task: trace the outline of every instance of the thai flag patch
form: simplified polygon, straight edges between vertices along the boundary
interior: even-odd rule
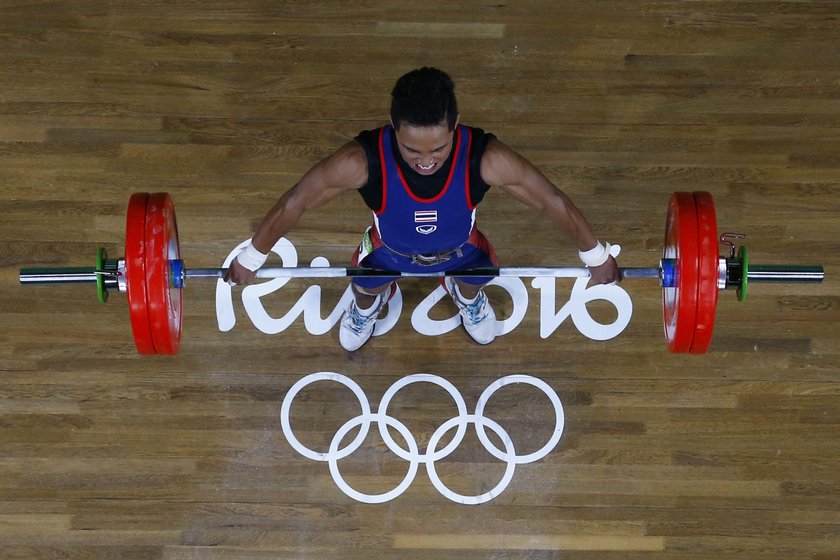
[[[414,215],[415,217],[415,223],[422,224],[415,227],[417,232],[424,235],[428,235],[435,232],[437,228],[437,226],[429,222],[437,222],[438,217],[437,214],[437,210],[427,210],[425,211],[415,211]]]
[[[427,211],[415,211],[414,215],[415,217],[415,223],[420,223],[437,222],[437,210],[429,210]]]

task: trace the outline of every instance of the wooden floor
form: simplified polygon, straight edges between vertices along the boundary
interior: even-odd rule
[[[0,0],[0,343],[0,558],[165,560],[370,559],[836,559],[840,557],[840,8],[835,1],[288,2],[281,0],[138,1]],[[485,128],[531,159],[582,206],[602,239],[623,244],[623,266],[657,266],[667,203],[672,190],[709,190],[717,202],[719,230],[747,232],[752,263],[824,264],[828,279],[821,285],[751,285],[746,303],[722,292],[711,353],[699,356],[669,355],[662,340],[660,290],[650,281],[625,282],[635,308],[628,328],[613,340],[591,341],[568,318],[546,339],[540,338],[541,313],[555,314],[568,299],[573,282],[560,279],[551,309],[528,280],[528,312],[518,327],[485,349],[472,344],[462,330],[428,337],[413,329],[409,316],[435,288],[435,281],[412,279],[402,283],[403,313],[393,330],[351,356],[339,348],[336,328],[311,336],[300,318],[277,335],[258,332],[233,292],[237,324],[225,333],[217,327],[214,283],[194,281],[184,293],[184,342],[176,357],[140,357],[134,352],[125,297],[115,292],[103,307],[90,286],[20,287],[17,269],[28,266],[92,266],[97,247],[123,255],[125,205],[133,191],[169,191],[177,204],[182,251],[189,267],[216,267],[251,232],[265,211],[308,167],[363,129],[384,123],[393,81],[421,64],[442,66],[457,82],[463,122]],[[506,375],[525,374],[544,380],[563,402],[565,427],[557,447],[535,463],[517,465],[508,487],[484,505],[460,505],[439,493],[423,465],[403,494],[378,506],[354,500],[339,489],[327,463],[306,458],[293,448],[279,421],[283,397],[306,375],[322,371],[344,374],[359,384],[374,411],[390,386],[412,373],[432,373],[452,383],[472,412],[485,388]],[[490,191],[478,219],[506,265],[574,265],[574,248],[549,225],[500,191]],[[371,217],[352,192],[309,216],[288,236],[304,265],[320,255],[344,265]],[[336,383],[320,382],[302,390],[290,410],[296,438],[325,453],[338,429],[360,412],[352,392]],[[518,384],[498,391],[484,413],[507,430],[519,453],[535,452],[551,433],[555,410],[536,388]],[[396,488],[410,467],[382,441],[374,428],[362,447],[337,463],[342,477],[357,491],[376,495]],[[435,467],[443,484],[464,496],[486,493],[501,480],[506,467],[472,434]],[[451,397],[438,386],[419,384],[404,388],[389,405],[424,450],[435,430],[457,413]],[[284,316],[311,283],[295,282],[263,300],[271,316]],[[334,308],[347,283],[320,281],[323,316]],[[512,314],[510,297],[491,287],[500,317]],[[611,309],[594,304],[592,313],[608,322]],[[455,312],[443,301],[432,318]]]

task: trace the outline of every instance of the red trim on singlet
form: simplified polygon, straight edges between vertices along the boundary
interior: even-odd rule
[[[470,177],[471,157],[472,133],[470,128],[466,127],[467,133],[467,155],[465,169],[465,186],[467,207],[472,211],[477,207],[472,203],[471,196],[471,186]]]
[[[381,205],[378,211],[374,211],[376,215],[380,215],[385,211],[387,198],[387,171],[385,158],[384,156],[383,141],[385,130],[384,126],[380,131],[378,145],[379,143],[379,150],[381,170],[382,180],[382,198]]]
[[[411,198],[417,202],[426,203],[431,203],[436,201],[442,197],[447,191],[452,181],[460,148],[460,126],[454,136],[455,147],[452,156],[452,163],[448,177],[444,187],[439,194],[431,198],[426,199],[419,197],[412,192],[406,181],[401,168],[397,162],[395,162],[396,168],[400,178],[403,187]],[[401,154],[397,153],[394,157],[401,157]],[[395,131],[392,133],[395,135]]]

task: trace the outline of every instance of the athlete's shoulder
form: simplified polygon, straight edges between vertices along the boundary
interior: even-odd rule
[[[355,136],[354,140],[364,149],[366,153],[378,152],[379,148],[379,142],[380,136],[385,127],[380,127],[361,131]]]
[[[495,135],[484,130],[484,129],[467,125],[463,125],[465,129],[469,131],[470,135],[470,144],[471,158],[476,165],[482,160],[489,144],[496,139]]]
[[[368,161],[366,153],[356,141],[348,141],[331,155],[319,164],[325,173],[323,177],[331,182],[344,185],[348,188],[359,188],[367,182],[368,170]]]
[[[480,143],[486,143],[488,139],[495,138],[495,135],[487,131],[482,128],[464,124],[465,125],[461,125],[464,129],[469,130],[471,137],[473,143],[479,142]]]

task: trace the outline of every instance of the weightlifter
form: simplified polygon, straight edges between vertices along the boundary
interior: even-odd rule
[[[355,188],[373,213],[373,223],[364,234],[351,265],[404,272],[432,272],[499,266],[492,246],[476,226],[476,208],[492,185],[499,187],[534,210],[541,211],[574,242],[594,284],[619,281],[618,265],[609,254],[609,245],[599,242],[586,218],[569,197],[547,179],[534,165],[484,130],[460,124],[453,80],[441,70],[424,67],[401,76],[393,89],[389,125],[364,132],[310,169],[293,188],[285,192],[262,220],[250,244],[236,257],[224,279],[231,283],[250,284],[265,261],[272,246],[297,223],[304,211],[318,208],[342,192]],[[377,318],[395,291],[396,277],[358,277],[351,282],[354,299],[341,317],[339,341],[347,351],[356,351],[371,337]],[[490,277],[446,277],[444,285],[458,308],[465,329],[478,344],[488,344],[495,339],[495,314],[483,288]]]

